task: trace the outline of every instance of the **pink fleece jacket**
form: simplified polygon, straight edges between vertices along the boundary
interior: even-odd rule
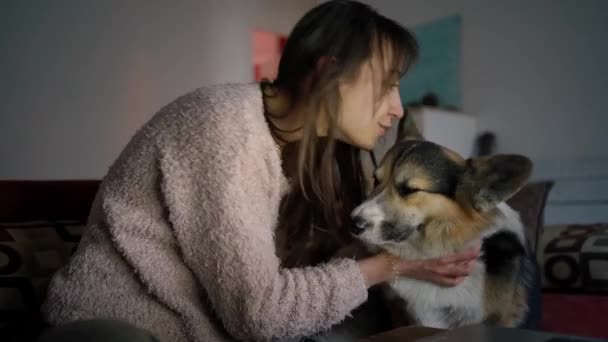
[[[288,189],[288,183],[282,172],[280,154],[264,118],[261,92],[257,84],[204,87],[181,97],[165,107],[137,132],[105,177],[92,209],[88,225],[81,242],[71,261],[54,276],[42,311],[51,324],[60,324],[79,319],[110,318],[125,320],[150,331],[164,341],[223,341],[235,339],[262,340],[308,335],[325,330],[344,319],[351,311],[368,298],[363,276],[353,259],[340,259],[321,266],[301,269],[282,269],[275,253],[273,233],[278,215],[279,202]]]

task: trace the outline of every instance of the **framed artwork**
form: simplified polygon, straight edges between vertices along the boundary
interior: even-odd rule
[[[420,57],[418,63],[412,68],[401,82],[400,93],[404,104],[420,101],[423,96],[431,92],[436,95],[441,106],[445,107],[462,108],[460,71],[461,61],[461,26],[462,20],[460,15],[454,15],[413,27],[412,30],[420,46]]]
[[[287,40],[287,36],[282,34],[266,31],[256,31],[251,32],[251,39],[253,52],[252,56],[254,80],[258,82],[264,79],[274,80],[276,77],[281,54]]]

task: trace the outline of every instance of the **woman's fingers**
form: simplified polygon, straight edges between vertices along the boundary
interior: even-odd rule
[[[439,279],[438,283],[443,286],[455,286],[463,282],[466,277],[470,275],[473,271],[476,265],[475,259],[470,261],[458,264],[453,264],[443,269],[439,270],[436,274],[436,278]]]
[[[461,277],[468,276],[470,273],[468,263],[454,263],[446,265],[439,265],[430,269],[435,273],[442,276],[449,277]]]
[[[399,274],[435,283],[441,286],[449,287],[459,285],[468,276],[474,271],[479,253],[479,246],[474,246],[473,248],[441,259],[417,260],[402,260],[398,265]]]
[[[466,269],[467,268],[469,274],[473,272],[477,264],[477,260],[476,259],[472,259],[474,260],[470,260],[466,265]]]
[[[463,262],[478,258],[480,254],[480,245],[476,244],[475,246],[464,251],[459,252],[442,258],[440,260],[443,264],[447,264]]]

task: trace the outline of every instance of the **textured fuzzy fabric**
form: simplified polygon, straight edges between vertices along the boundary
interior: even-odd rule
[[[199,89],[178,99],[164,108],[139,130],[108,172],[97,195],[82,242],[69,264],[54,276],[42,311],[52,325],[86,318],[109,318],[125,320],[152,332],[164,341],[221,341],[234,339],[263,340],[313,334],[341,321],[367,298],[365,282],[357,264],[352,259],[340,259],[318,267],[302,269],[281,269],[275,251],[273,236],[280,200],[289,187],[282,170],[279,151],[265,122],[261,94],[257,84],[216,86]]]

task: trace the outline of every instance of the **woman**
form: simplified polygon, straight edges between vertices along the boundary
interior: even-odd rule
[[[100,318],[122,321],[77,323],[77,328],[61,330],[57,334],[73,334],[88,329],[143,332],[165,341],[208,341],[277,339],[312,335],[341,321],[367,299],[367,289],[399,275],[419,278],[448,286],[457,284],[468,274],[478,251],[468,251],[442,260],[422,261],[396,260],[383,254],[358,260],[331,257],[349,242],[349,211],[363,198],[364,181],[359,158],[360,149],[368,150],[403,112],[398,92],[398,81],[418,54],[414,38],[405,29],[362,4],[351,1],[331,1],[314,8],[297,23],[285,47],[275,82],[261,85],[227,85],[202,88],[181,97],[165,107],[136,134],[106,175],[92,209],[88,228],[71,262],[54,276],[43,310],[50,323],[58,325],[73,321]]]

